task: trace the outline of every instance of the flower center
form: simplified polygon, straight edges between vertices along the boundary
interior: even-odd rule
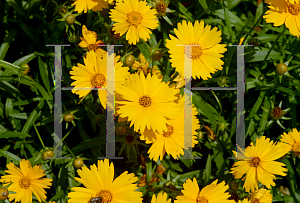
[[[91,50],[96,51],[97,46],[94,44],[89,44],[88,46],[88,50],[91,51]]]
[[[19,182],[19,184],[21,188],[25,189],[29,188],[29,187],[31,183],[30,179],[26,176],[27,177],[23,177]]]
[[[167,132],[163,132],[163,136],[166,137],[170,137],[173,132],[173,127],[172,126],[167,124],[167,127],[168,131]]]
[[[205,197],[201,196],[200,197],[198,196],[196,200],[196,203],[209,203],[209,202]]]
[[[254,157],[253,159],[248,161],[248,163],[251,165],[249,166],[256,167],[259,165],[260,159],[258,157]]]
[[[296,153],[300,153],[300,142],[296,142],[292,147],[292,150]]]
[[[290,4],[288,7],[289,14],[290,13],[293,15],[298,15],[300,11],[300,5],[296,4]]]
[[[157,12],[162,13],[164,13],[166,10],[166,5],[162,3],[161,3],[157,5],[156,8]]]
[[[192,59],[197,59],[201,56],[202,52],[202,50],[200,46],[200,45],[196,46],[192,46],[192,51],[191,56],[192,54]]]
[[[106,190],[102,190],[95,196],[97,197],[92,197],[89,201],[88,203],[107,203],[111,202],[113,197],[110,191]]]
[[[139,99],[139,104],[143,106],[143,107],[147,107],[151,106],[151,98],[147,96],[144,96]]]
[[[105,81],[105,76],[102,75],[104,74],[96,73],[97,74],[93,75],[90,81],[92,86],[95,87],[102,87],[104,85]]]
[[[131,25],[138,26],[136,25],[140,24],[143,18],[141,14],[137,12],[133,11],[132,12],[127,14],[127,22]]]
[[[274,119],[278,119],[282,116],[282,112],[280,107],[276,107],[271,110],[271,115]]]

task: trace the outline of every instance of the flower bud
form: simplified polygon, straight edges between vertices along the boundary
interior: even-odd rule
[[[116,134],[119,135],[125,135],[127,131],[126,127],[122,126],[118,126],[116,129]]]
[[[135,62],[135,57],[133,55],[129,55],[126,57],[126,61],[125,61],[127,66],[132,66]]]
[[[282,75],[288,71],[288,68],[286,64],[284,63],[279,63],[276,67],[276,72],[281,75]]]
[[[73,35],[69,37],[69,42],[74,43],[78,43],[76,42],[80,39],[75,35]]]
[[[45,151],[43,154],[43,159],[47,160],[48,159],[52,158],[54,155],[53,151],[51,150],[47,150],[49,151]]]
[[[58,13],[65,14],[67,10],[66,11],[66,7],[62,7],[64,6],[60,7],[58,10]]]
[[[25,75],[27,75],[30,71],[29,65],[27,64],[23,64],[22,63],[21,68],[25,70],[22,71],[22,73]],[[26,69],[24,69],[24,68],[25,68]]]
[[[70,113],[66,114],[64,117],[64,121],[68,122],[72,122],[74,118],[74,115]]]
[[[239,183],[234,180],[230,182],[230,188],[235,191],[237,191],[239,187]]]
[[[65,21],[67,25],[71,25],[75,23],[75,19],[76,20],[74,15],[72,14],[68,14],[70,15],[66,16]]]
[[[265,80],[265,76],[264,75],[260,75],[258,78],[259,81],[262,82]]]
[[[158,61],[159,60],[162,58],[163,54],[161,50],[156,50],[153,54],[152,56],[154,60]]]
[[[84,161],[80,158],[76,158],[78,159],[75,159],[73,163],[74,167],[78,169],[82,167],[84,165]]]
[[[7,199],[9,194],[9,192],[7,188],[1,187],[0,190],[0,200],[3,201]]]

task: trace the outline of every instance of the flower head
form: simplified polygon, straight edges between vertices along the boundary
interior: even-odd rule
[[[295,127],[292,131],[293,132],[283,133],[281,136],[281,141],[288,144],[287,147],[288,147],[288,151],[293,150],[293,153],[294,151],[295,155],[300,156],[300,130],[299,133]]]
[[[71,84],[77,88],[82,88],[107,87],[107,58],[105,54],[102,60],[96,55],[94,51],[90,51],[84,59],[85,65],[77,64],[79,66],[73,66],[72,72],[70,70],[71,79],[77,80]],[[117,89],[125,80],[129,74],[128,67],[122,67],[123,63],[119,62],[120,56],[116,56],[115,59],[115,68],[111,68],[108,74],[112,74],[115,69],[115,88]],[[87,95],[92,90],[88,89],[72,90],[72,93],[78,94],[81,99],[80,103]],[[100,102],[105,110],[106,108],[106,91],[98,89],[98,93]]]
[[[235,203],[235,201],[233,200],[228,200],[229,196],[230,197],[229,193],[225,192],[229,187],[225,183],[224,181],[218,184],[217,183],[218,180],[215,180],[212,184],[205,186],[200,192],[199,187],[197,181],[194,177],[192,182],[191,178],[187,180],[183,185],[184,190],[182,190],[183,196],[178,196],[174,203],[187,203],[185,202],[194,203],[221,203],[219,202],[226,203]]]
[[[274,143],[264,136],[256,139],[256,146],[251,141],[251,145],[246,148],[244,156],[238,153],[238,157],[239,161],[235,162],[231,169],[235,179],[240,179],[245,174],[246,174],[244,186],[246,192],[253,191],[253,192],[258,189],[258,181],[264,185],[268,188],[271,188],[271,185],[275,187],[275,182],[273,181],[275,178],[274,174],[285,176],[287,169],[282,166],[286,165],[280,162],[274,161],[279,158],[286,154],[288,150],[285,143]]]
[[[78,170],[77,171],[80,177],[80,178],[75,177],[76,180],[84,185],[86,187],[74,187],[71,189],[75,192],[71,192],[67,195],[70,199],[67,201],[70,203],[75,203],[90,202],[98,200],[99,202],[112,203],[142,203],[142,193],[134,190],[138,189],[137,184],[133,184],[139,179],[132,173],[130,174],[126,171],[119,176],[114,180],[114,167],[113,163],[109,164],[109,160],[105,159],[106,160],[98,160],[98,167],[94,163],[89,169],[85,166]]]
[[[161,161],[166,153],[173,156],[176,160],[180,155],[184,153],[183,149],[184,147],[185,136],[184,125],[185,118],[184,113],[185,109],[184,108],[184,98],[180,97],[179,103],[179,107],[181,111],[180,115],[175,117],[173,120],[169,120],[170,124],[171,125],[167,124],[167,130],[162,133],[155,133],[155,138],[156,136],[155,142],[151,141],[152,135],[149,139],[147,136],[149,132],[146,131],[141,137],[141,140],[146,140],[146,143],[154,142],[148,151],[149,155],[149,158],[156,161],[159,157]],[[200,128],[199,122],[196,116],[197,114],[197,108],[193,106],[192,111],[192,147],[199,142],[195,139],[197,134],[196,130]]]
[[[167,195],[168,197],[167,193],[162,193],[162,192],[158,194],[156,198],[156,196],[154,193],[151,200],[151,203],[171,203],[171,199],[167,200]]]
[[[102,11],[104,9],[109,9],[108,4],[106,1],[102,0],[96,0],[98,1],[92,0],[75,0],[75,2],[71,5],[74,6],[75,4],[75,11],[78,11],[76,12],[81,13],[83,10],[85,14],[86,12],[87,14],[87,10],[92,10],[96,12],[98,11]]]
[[[82,40],[78,45],[83,48],[87,49],[88,51],[92,51],[92,50],[96,53],[98,57],[103,58],[103,55],[106,54],[106,51],[105,51],[97,45],[104,43],[103,42],[102,40],[98,40],[97,42],[97,33],[93,31],[89,31],[84,24],[82,27],[82,35],[84,36],[79,38]]]
[[[4,170],[11,175],[5,175],[1,177],[0,182],[5,182],[4,186],[13,182],[8,189],[16,193],[9,194],[9,201],[15,200],[15,202],[28,203],[32,203],[32,192],[35,196],[39,202],[46,201],[46,192],[43,188],[49,188],[51,185],[52,179],[46,178],[41,178],[46,175],[44,174],[45,170],[41,169],[41,165],[37,165],[32,167],[30,161],[23,159],[20,162],[20,168],[17,168],[12,162],[7,165],[8,170]]]
[[[152,77],[149,73],[146,78],[143,74],[135,74],[131,74],[125,84],[125,85],[115,90],[120,96],[120,100],[115,100],[118,105],[117,113],[123,118],[128,117],[128,121],[130,121],[130,128],[134,123],[134,129],[137,133],[140,130],[142,134],[146,129],[151,129],[155,132],[163,133],[163,131],[168,131],[166,124],[171,124],[167,119],[174,119],[174,117],[180,113],[178,109],[178,104],[175,102],[177,98],[176,96],[179,92],[179,89],[170,88],[166,83],[162,82],[158,77],[154,75]]]
[[[270,190],[262,189],[260,189],[251,194],[250,203],[272,203],[272,193],[271,195]]]
[[[147,5],[147,1],[131,0],[125,0],[127,1],[116,3],[115,8],[111,10],[110,15],[111,19],[115,22],[113,25],[114,26],[112,30],[116,32],[116,33],[120,33],[120,36],[124,35],[127,31],[126,40],[128,40],[129,44],[134,44],[134,45],[138,42],[140,38],[146,41],[150,38],[151,31],[148,29],[156,29],[158,26],[158,20],[156,20],[156,10]]]
[[[265,2],[269,4],[269,8],[271,8],[264,14],[267,14],[263,17],[265,18],[267,23],[274,23],[274,26],[279,26],[283,24],[287,27],[292,35],[299,37],[300,35],[300,2],[297,0],[266,0]]]
[[[216,27],[211,30],[211,25],[204,27],[204,22],[202,21],[200,22],[197,20],[194,25],[190,22],[183,21],[182,23],[178,23],[177,27],[174,31],[177,37],[170,35],[170,40],[166,39],[166,46],[169,50],[172,66],[184,77],[184,69],[185,47],[179,45],[191,45],[192,69],[192,76],[194,79],[199,78],[206,79],[211,78],[210,73],[214,73],[218,70],[222,70],[222,66],[224,63],[220,58],[224,56],[222,54],[226,51],[225,44],[219,44],[221,41],[221,31],[217,31]]]

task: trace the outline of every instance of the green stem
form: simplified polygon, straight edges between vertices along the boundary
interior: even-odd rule
[[[54,152],[60,144],[65,140],[63,139],[67,139],[66,138],[74,128],[76,126],[73,126],[69,132],[61,139],[63,140],[60,140],[60,141],[56,146],[54,149]]]
[[[267,54],[264,59],[264,61],[265,63],[270,54],[272,50],[275,46],[280,37],[281,37],[286,30],[286,27],[284,27],[284,29],[278,36],[275,40],[273,44],[272,45],[272,46],[269,50]]]
[[[45,148],[45,146],[39,133],[37,129],[35,124],[33,124],[34,127],[36,132],[43,147],[44,150]]]

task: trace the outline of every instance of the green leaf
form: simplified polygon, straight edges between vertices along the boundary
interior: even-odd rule
[[[12,63],[15,65],[19,66],[23,64],[27,64],[37,56],[35,53],[34,53],[27,55],[19,59]]]
[[[242,29],[244,25],[244,22],[237,16],[233,13],[227,9],[226,10],[227,14],[228,12],[229,19],[228,19],[231,25],[233,25],[239,28],[240,29]],[[225,18],[224,9],[218,9],[213,12],[213,14],[224,20],[226,20]]]
[[[28,119],[28,117],[26,113],[12,113],[8,115],[11,117],[21,119],[26,119],[24,120]]]
[[[0,60],[0,67],[3,67],[11,71],[15,74],[18,74],[18,72],[20,68],[20,67],[15,65],[2,60]]]
[[[198,1],[206,12],[207,12],[209,15],[211,11],[210,10],[207,4],[206,0],[198,0]]]
[[[0,82],[0,90],[1,88],[10,93],[18,95],[24,97],[19,91],[19,90],[12,85],[8,82],[4,81]]]
[[[34,98],[26,100],[17,101],[12,103],[13,106],[20,106],[27,105],[33,102],[42,100],[42,98],[41,97],[38,97]]]
[[[3,151],[5,150],[0,149],[0,157],[3,156],[4,156],[8,159],[14,160],[13,161],[15,164],[20,162],[22,160],[17,156],[8,151]]]
[[[17,138],[31,137],[31,136],[25,133],[18,132],[8,131],[9,132],[4,132],[0,134],[0,139],[2,138],[6,138],[19,137]]]
[[[40,75],[45,86],[49,93],[51,92],[50,89],[49,76],[48,67],[42,60],[40,56],[39,55],[38,61],[40,73]]]
[[[4,41],[1,45],[0,50],[0,59],[3,60],[10,45],[13,40],[18,32],[18,31],[13,29],[13,30],[10,31],[7,38]]]
[[[245,62],[253,62],[264,61],[264,59],[266,56],[268,52],[268,50],[264,50],[262,51],[257,51],[249,53],[250,52],[246,53],[245,54]],[[270,53],[270,54],[266,60],[273,59],[273,60],[275,59],[279,60],[280,58],[281,53],[280,55],[280,53],[273,50]]]
[[[144,42],[140,42],[142,43],[138,43],[137,46],[142,53],[146,59],[149,58],[150,54],[150,52],[147,46]]]

